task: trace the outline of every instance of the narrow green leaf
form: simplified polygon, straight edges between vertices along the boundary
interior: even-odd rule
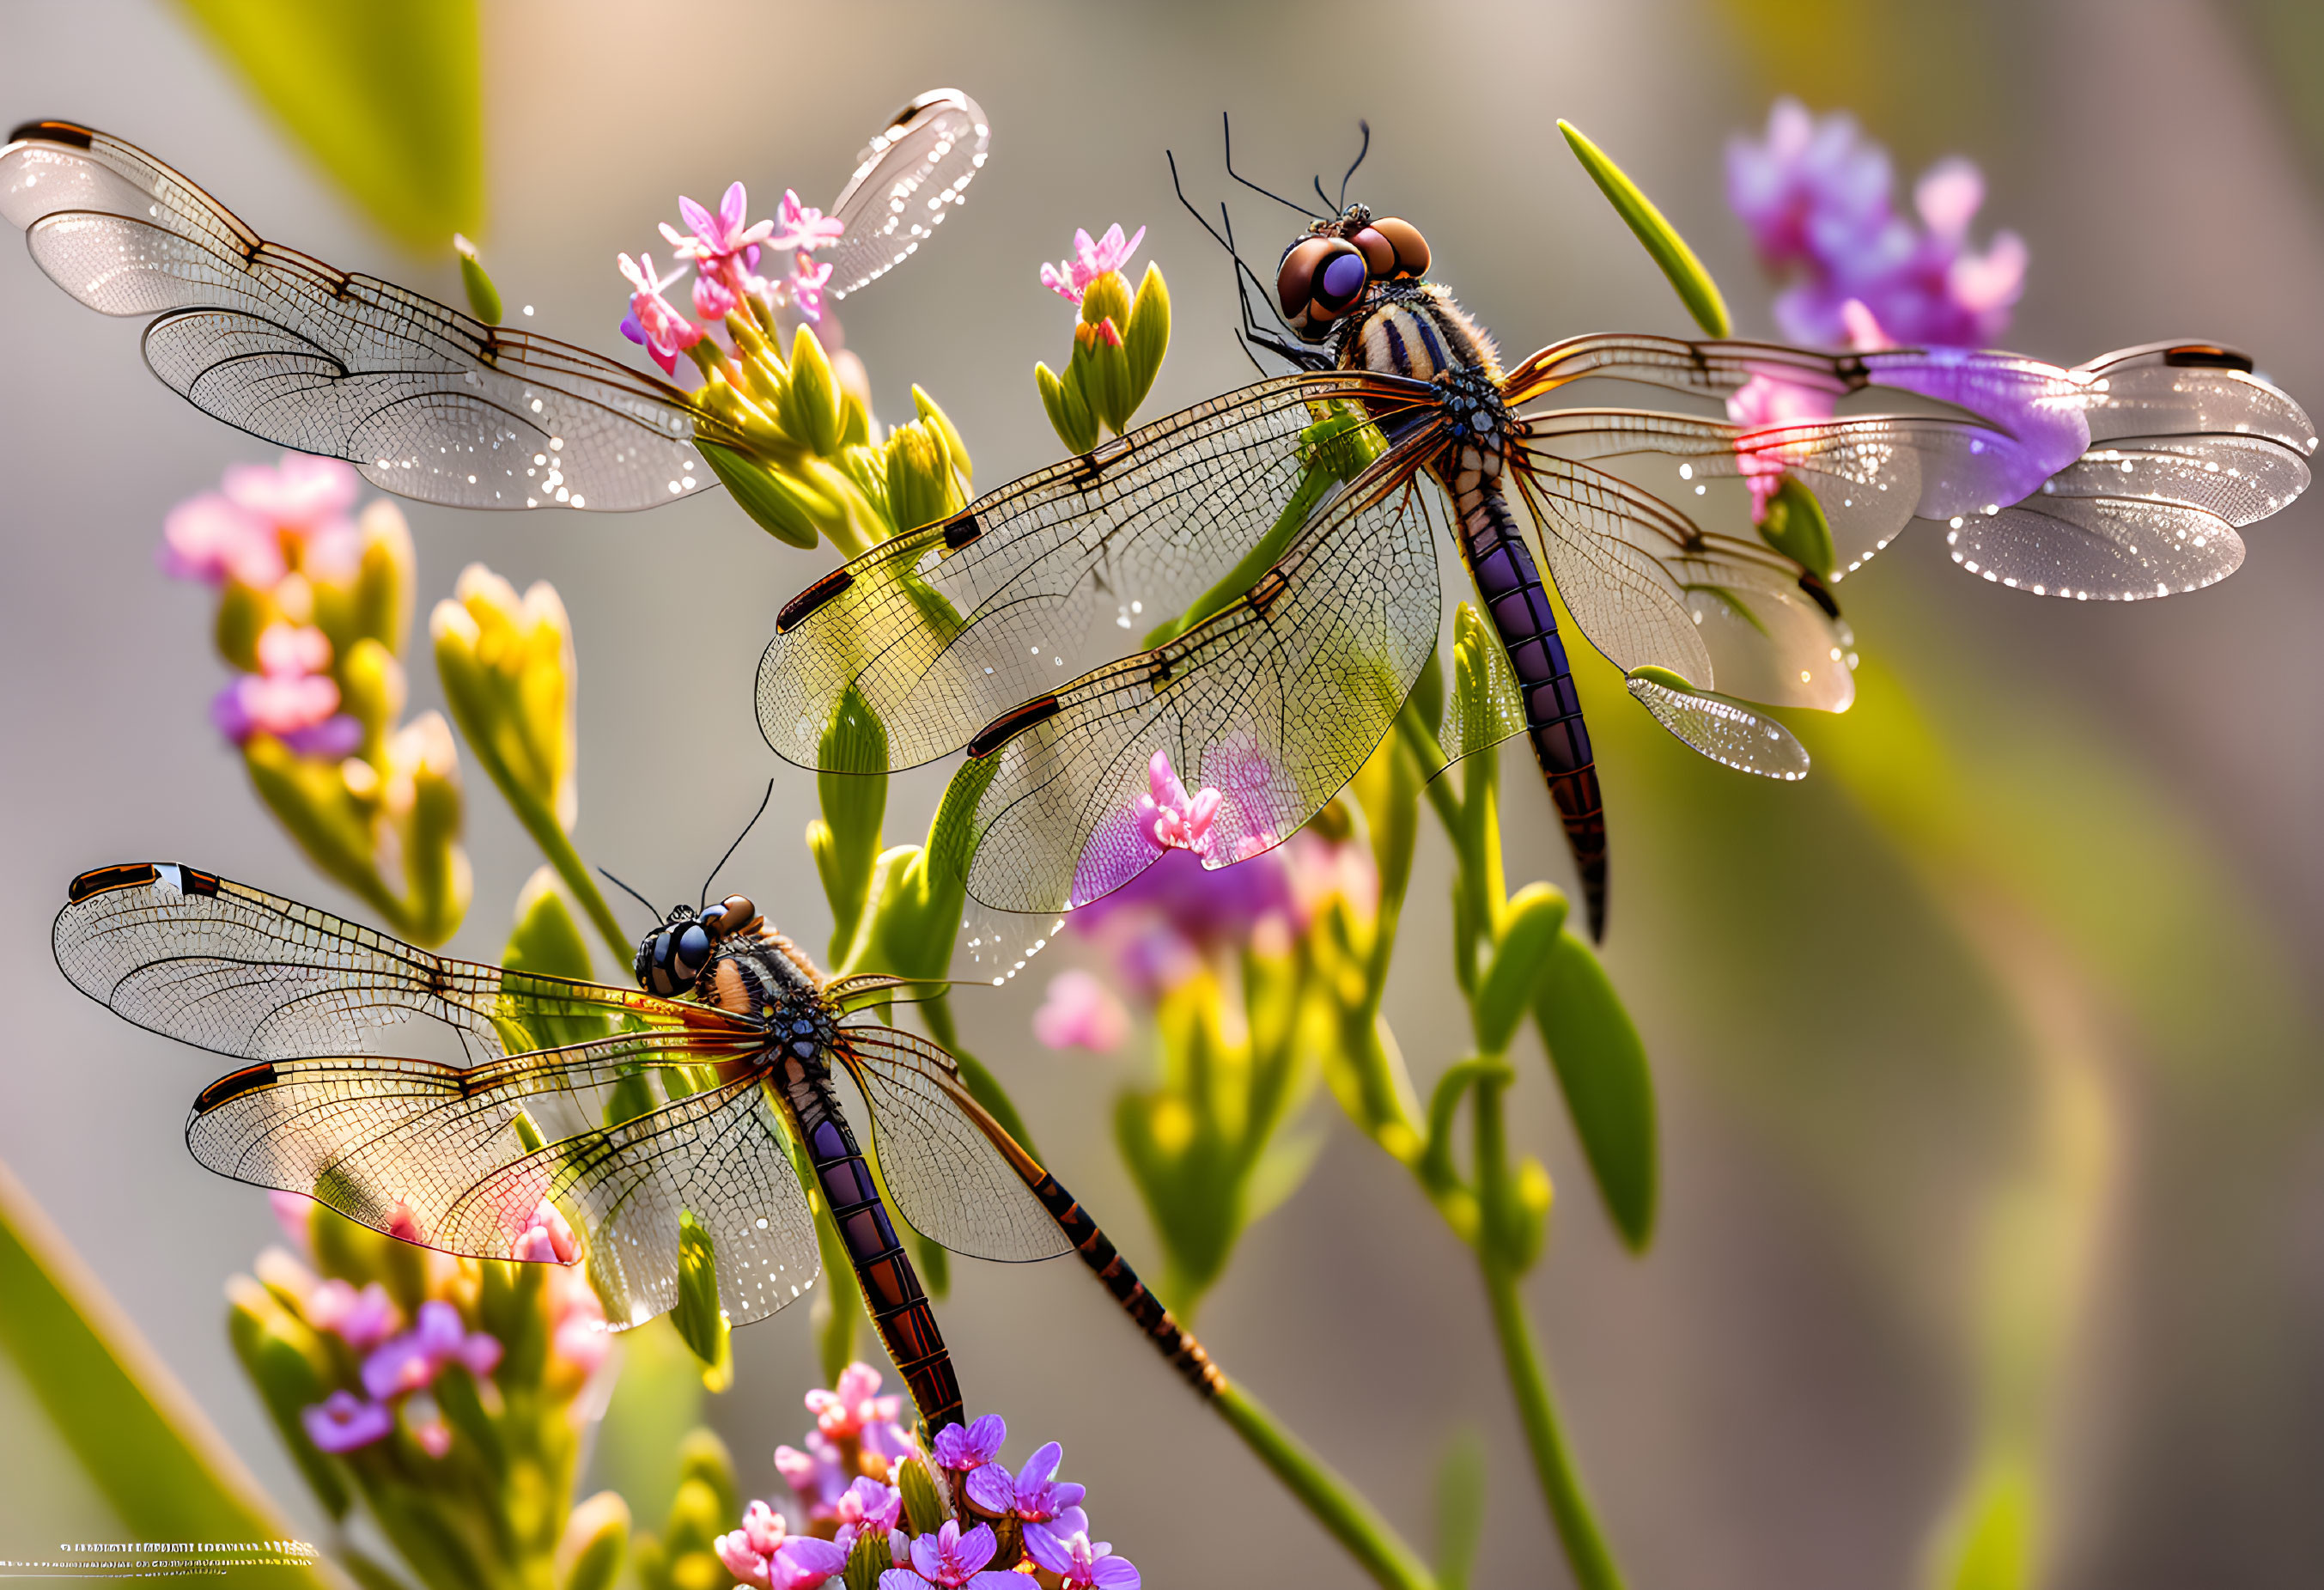
[[[1482,1530],[1488,1472],[1482,1440],[1474,1428],[1464,1426],[1457,1432],[1440,1462],[1435,1483],[1435,1567],[1438,1590],[1467,1590]]]
[[[1100,436],[1099,421],[1076,381],[1072,383],[1052,372],[1044,363],[1036,363],[1035,377],[1044,407],[1058,438],[1072,455],[1084,454],[1096,445]]]
[[[0,1341],[60,1435],[130,1531],[142,1538],[164,1540],[254,1541],[290,1538],[290,1525],[5,1167],[0,1165]],[[323,1576],[308,1567],[272,1569],[285,1585],[320,1585]]]
[[[938,1498],[932,1477],[924,1461],[917,1456],[904,1459],[897,1467],[895,1482],[901,1493],[905,1511],[914,1534],[933,1533],[938,1530],[947,1516]]]
[[[498,325],[502,319],[503,306],[496,287],[483,266],[475,245],[463,236],[456,232],[453,241],[471,311],[479,319],[489,325]]]
[[[1813,492],[1795,476],[1785,474],[1769,502],[1757,529],[1766,543],[1822,578],[1830,578],[1837,561],[1828,521]]]
[[[1580,1142],[1613,1224],[1628,1247],[1640,1252],[1651,1242],[1658,1197],[1656,1114],[1651,1074],[1643,1041],[1592,949],[1570,930],[1562,931],[1535,994],[1535,1015]]]
[[[1567,901],[1562,892],[1543,883],[1528,884],[1508,901],[1500,938],[1478,994],[1473,1016],[1480,1051],[1495,1055],[1502,1053],[1514,1035],[1552,957],[1567,915]]]
[[[484,212],[479,29],[475,0],[411,0],[392,6],[310,5],[298,0],[181,0],[187,12],[270,109],[375,224],[416,253],[432,253],[451,232],[478,233]]]
[[[576,1505],[569,1516],[558,1555],[563,1571],[563,1590],[610,1590],[619,1575],[626,1556],[632,1515],[622,1496],[605,1490]]]
[[[1730,321],[1723,299],[1711,277],[1683,238],[1631,180],[1598,146],[1563,118],[1557,124],[1578,159],[1671,282],[1696,323],[1711,337],[1730,336]]]
[[[705,1385],[715,1391],[724,1390],[724,1380],[731,1377],[730,1327],[720,1300],[716,1258],[712,1236],[688,1209],[681,1209],[679,1222],[679,1262],[678,1300],[671,1316],[679,1336],[705,1366]]]
[[[774,468],[740,451],[697,439],[697,448],[735,501],[756,523],[780,541],[803,549],[814,549],[820,536],[816,524],[799,499],[799,492]]]

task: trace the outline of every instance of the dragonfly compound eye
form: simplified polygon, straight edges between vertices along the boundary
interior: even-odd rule
[[[1412,279],[1425,276],[1431,260],[1429,246],[1418,230],[1407,222],[1397,217],[1382,217],[1357,236],[1356,242],[1363,248],[1373,276],[1379,279]],[[1374,245],[1366,239],[1376,238],[1393,253],[1393,267],[1384,270],[1374,257]]]
[[[737,894],[725,897],[717,910],[706,919],[706,923],[714,937],[722,938],[740,930],[760,915],[754,904],[749,898]]]
[[[696,921],[686,925],[676,933],[673,956],[675,968],[689,984],[696,977],[709,956],[712,941],[711,933],[703,922]]]
[[[1363,252],[1344,237],[1309,237],[1292,246],[1278,270],[1277,294],[1286,319],[1303,335],[1320,338],[1323,327],[1356,302],[1370,278]]]

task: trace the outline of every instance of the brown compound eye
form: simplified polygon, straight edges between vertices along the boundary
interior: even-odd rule
[[[1396,275],[1396,252],[1393,245],[1375,226],[1366,226],[1354,234],[1351,240],[1363,255],[1370,276],[1375,280],[1388,280]]]
[[[707,917],[705,923],[715,937],[723,937],[740,930],[759,916],[756,907],[749,898],[738,894],[726,897],[721,903],[719,910]]]
[[[1277,296],[1286,319],[1305,340],[1321,341],[1329,324],[1360,298],[1370,276],[1362,253],[1345,238],[1319,236],[1304,239],[1288,251],[1278,272]]]
[[[1429,246],[1418,230],[1408,222],[1394,217],[1384,217],[1376,221],[1366,230],[1380,238],[1394,253],[1393,271],[1374,270],[1374,274],[1383,277],[1416,278],[1425,275],[1431,258]]]

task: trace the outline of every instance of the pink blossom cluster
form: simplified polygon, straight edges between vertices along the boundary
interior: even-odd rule
[[[1120,271],[1143,241],[1145,226],[1126,240],[1120,224],[1111,225],[1101,239],[1093,240],[1086,229],[1075,229],[1074,256],[1055,265],[1045,263],[1038,273],[1042,285],[1079,305],[1091,286],[1103,275]]]
[[[786,190],[774,218],[748,223],[746,190],[740,181],[732,184],[715,214],[686,196],[678,199],[682,217],[692,231],[684,233],[665,222],[659,227],[672,253],[673,269],[666,277],[656,273],[650,254],[618,255],[618,267],[632,287],[629,312],[620,327],[624,336],[641,346],[665,372],[674,374],[677,356],[705,339],[706,328],[753,299],[769,306],[786,300],[807,320],[820,322],[832,264],[816,263],[813,253],[839,241],[845,224],[800,202],[795,191]],[[666,291],[683,279],[688,267],[695,273],[690,297],[698,325],[667,300]],[[757,273],[762,253],[790,255],[789,270],[774,282]]]
[[[362,538],[349,515],[361,488],[355,470],[340,460],[288,453],[279,467],[236,465],[226,468],[219,492],[201,494],[177,505],[166,518],[159,560],[168,574],[222,587],[231,583],[258,595],[278,614],[302,615],[311,611],[313,585],[352,578],[360,564]],[[256,640],[257,671],[238,675],[212,699],[211,717],[222,734],[239,746],[259,733],[272,735],[300,755],[337,758],[351,753],[362,742],[361,725],[340,711],[341,691],[331,673],[333,646],[321,630],[286,615],[268,624]]]

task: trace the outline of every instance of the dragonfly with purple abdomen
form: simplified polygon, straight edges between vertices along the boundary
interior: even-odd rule
[[[1202,790],[1204,864],[1222,866],[1286,839],[1336,794],[1388,735],[1441,633],[1436,526],[1451,537],[1500,642],[1488,710],[1442,743],[1448,760],[1508,735],[1528,738],[1566,833],[1594,933],[1604,929],[1608,841],[1595,761],[1550,592],[1656,720],[1692,748],[1734,769],[1786,780],[1805,774],[1807,753],[1766,707],[1844,710],[1854,698],[1852,641],[1831,588],[1918,518],[1941,524],[1955,563],[1989,581],[2066,600],[2130,600],[2201,589],[2240,566],[2243,528],[2284,508],[2306,487],[2317,437],[2303,410],[2235,350],[2193,340],[2128,348],[2069,370],[2015,353],[1933,348],[1832,354],[1768,343],[1593,333],[1555,343],[1505,369],[1490,337],[1432,276],[1429,245],[1412,224],[1352,203],[1310,217],[1268,285],[1235,254],[1246,338],[1297,367],[1151,424],[988,494],[942,522],[874,547],[788,605],[759,672],[759,721],[777,754],[803,766],[828,766],[825,726],[844,704],[880,719],[891,769],[967,749],[976,806],[965,864],[968,893],[992,908],[1047,915],[1082,904],[1152,864],[1175,840],[1148,813],[1167,785]],[[1773,387],[1808,393],[1822,409],[1860,393],[1908,408],[1753,424],[1661,410],[1534,406],[1584,379],[1630,382],[1716,402]],[[1801,483],[1821,517],[1819,551],[1721,534],[1687,511],[1720,478],[1765,485],[1781,476]],[[1065,660],[1110,612],[1121,630],[1176,614],[1134,652],[1074,676]],[[1260,328],[1250,289],[1272,299],[1279,330]]]
[[[614,1330],[639,1325],[678,1305],[682,1229],[690,1222],[715,1253],[720,1306],[733,1325],[762,1319],[803,1295],[818,1275],[818,1243],[791,1148],[823,1196],[879,1335],[909,1387],[930,1434],[963,1419],[963,1400],[947,1348],[888,1207],[943,1247],[974,1257],[1021,1262],[1076,1252],[1179,1373],[1207,1396],[1223,1378],[1067,1191],[978,1102],[943,1047],[861,1014],[932,988],[881,974],[827,979],[742,895],[675,910],[641,941],[631,989],[443,957],[320,911],[186,865],[143,863],[104,867],[75,878],[51,932],[57,963],[75,986],[142,1028],[254,1063],[204,1087],[187,1123],[187,1143],[203,1166],[237,1180],[310,1196],[367,1227],[446,1252],[486,1259],[581,1262]],[[835,1085],[849,1077],[870,1110],[872,1157],[860,1151]],[[429,1029],[456,1041],[463,1065],[395,1055]]]

